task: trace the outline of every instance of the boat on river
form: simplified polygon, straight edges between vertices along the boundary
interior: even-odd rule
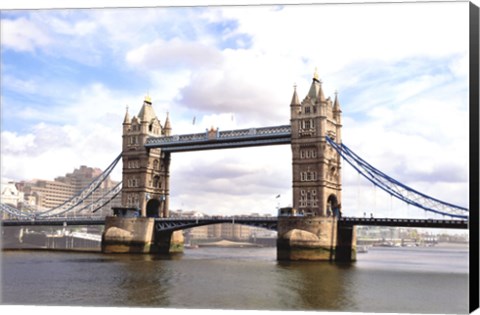
[[[364,245],[360,246],[357,246],[357,253],[367,253],[368,251],[368,246]]]

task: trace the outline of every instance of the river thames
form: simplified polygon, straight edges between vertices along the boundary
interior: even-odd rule
[[[326,311],[350,312],[439,313],[468,313],[469,279],[468,247],[464,246],[395,248],[373,247],[366,253],[358,253],[356,262],[343,265],[324,262],[277,262],[275,248],[208,248],[186,249],[184,254],[171,257],[143,255],[109,255],[98,253],[39,251],[2,251],[2,304],[16,305],[148,307],[198,309]]]

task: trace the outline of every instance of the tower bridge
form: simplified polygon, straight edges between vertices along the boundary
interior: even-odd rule
[[[170,178],[169,167],[172,156],[178,152],[288,144],[292,151],[292,206],[290,215],[267,220],[246,219],[244,224],[261,223],[278,231],[277,256],[279,260],[354,260],[356,239],[355,225],[364,224],[426,226],[444,226],[459,227],[451,222],[414,222],[410,220],[360,220],[341,218],[342,208],[341,158],[343,158],[369,180],[403,201],[429,211],[450,215],[454,218],[466,219],[465,209],[441,202],[417,192],[383,174],[357,156],[342,144],[342,113],[338,93],[333,99],[325,96],[321,82],[315,73],[307,94],[301,102],[295,86],[290,103],[290,124],[286,125],[223,131],[211,128],[202,133],[174,135],[168,115],[163,126],[156,117],[150,99],[146,98],[138,115],[130,118],[127,110],[123,124],[123,177],[122,202],[127,207],[139,207],[141,219],[125,219],[113,218],[106,222],[106,231],[104,237],[104,251],[133,250],[126,239],[139,241],[143,244],[153,244],[149,249],[164,251],[171,251],[178,248],[179,238],[174,236],[177,230],[189,227],[220,222],[216,219],[169,219]],[[147,237],[137,231],[152,231]],[[229,222],[230,218],[223,218],[221,222]],[[125,248],[119,250],[119,244]]]
[[[282,260],[325,260],[348,261],[355,260],[356,248],[356,238],[355,225],[368,225],[458,228],[468,228],[468,209],[438,200],[421,193],[397,181],[373,167],[342,143],[342,113],[338,95],[333,99],[325,97],[321,82],[315,73],[308,94],[300,101],[295,86],[290,104],[290,124],[286,125],[223,131],[212,128],[202,133],[173,135],[168,113],[164,124],[156,117],[150,97],[145,98],[139,113],[131,118],[127,109],[123,123],[122,153],[106,171],[89,185],[84,191],[58,207],[36,215],[33,220],[28,214],[18,212],[2,204],[2,211],[17,215],[20,220],[2,220],[3,226],[19,224],[78,224],[82,219],[49,219],[77,210],[95,212],[98,208],[83,206],[82,202],[98,187],[121,158],[123,166],[121,192],[119,186],[94,203],[102,207],[120,192],[124,211],[100,221],[89,221],[95,224],[106,224],[101,246],[104,252],[136,252],[140,253],[161,252],[165,253],[182,250],[183,238],[180,230],[202,225],[224,223],[234,223],[252,225],[277,230],[277,259]],[[170,161],[174,153],[180,152],[286,144],[290,145],[292,152],[292,207],[277,218],[232,218],[169,218],[170,181]],[[341,216],[349,209],[342,209],[341,203],[342,199],[341,162],[342,158],[370,182],[397,198],[424,211],[450,216],[451,220],[429,220],[378,218],[356,218]]]

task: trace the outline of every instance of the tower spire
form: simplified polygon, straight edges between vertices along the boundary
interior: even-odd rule
[[[128,104],[126,107],[126,113],[124,119],[123,124],[129,124],[131,122],[130,119],[128,111]]]
[[[301,105],[300,104],[299,99],[297,94],[296,87],[297,87],[295,83],[294,88],[294,92],[292,97],[291,106]]]
[[[167,112],[166,120],[164,126],[165,135],[168,136],[170,136],[172,128],[171,129],[171,125],[169,117],[169,112]]]
[[[340,105],[338,95],[338,91],[335,91],[335,98],[334,103],[333,110],[339,112],[337,111],[341,111],[340,109]]]
[[[307,95],[311,100],[315,101],[317,98],[319,91],[319,84],[320,84],[317,68],[315,68],[315,70],[312,81],[309,91]]]
[[[325,102],[325,100],[326,100],[323,92],[322,85],[323,82],[320,80],[318,84],[319,85],[317,97],[317,101],[320,103],[321,102]]]

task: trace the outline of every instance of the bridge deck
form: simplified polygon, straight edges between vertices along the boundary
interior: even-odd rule
[[[156,218],[155,221],[157,230],[177,230],[212,224],[229,223],[238,224],[242,224],[276,230],[278,222],[278,217],[235,217],[214,217],[192,218]],[[431,228],[468,229],[468,220],[448,220],[426,219],[409,219],[387,218],[369,218],[343,217],[339,219],[339,225],[350,226],[360,225],[367,226],[381,226],[404,227]],[[31,220],[1,220],[1,226],[47,226],[80,225],[103,225],[106,221],[101,218],[57,218],[53,219]]]
[[[278,126],[222,131],[199,133],[195,134],[177,135],[165,137],[151,137],[147,139],[145,147],[150,148],[162,148],[163,151],[168,152],[198,151],[203,150],[233,148],[268,145],[287,144],[291,143],[291,129],[290,125],[282,125]]]
[[[85,225],[105,225],[105,218],[51,218],[47,219],[28,220],[22,219],[2,220],[1,223],[2,226],[52,226]]]
[[[380,226],[403,227],[432,228],[438,228],[461,229],[468,229],[468,220],[448,220],[426,219],[409,219],[387,218],[364,218],[348,217],[344,217],[340,219],[340,224],[347,225]]]

